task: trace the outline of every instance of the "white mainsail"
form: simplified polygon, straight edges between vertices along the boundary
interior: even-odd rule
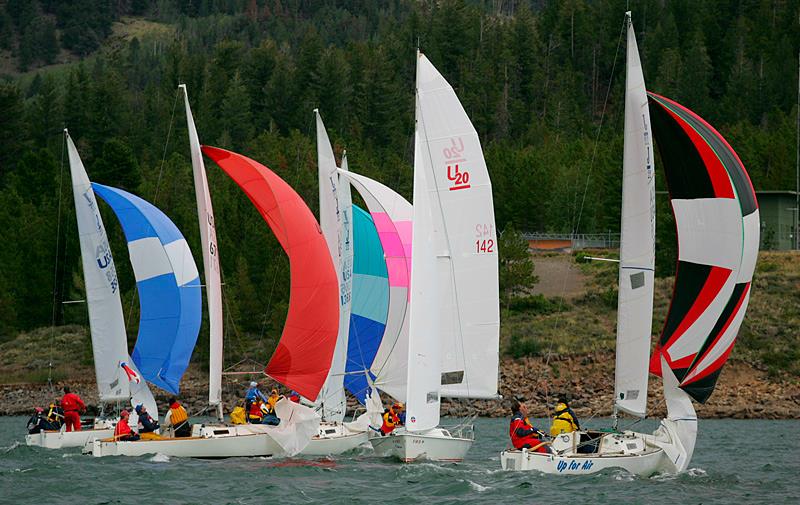
[[[491,183],[477,133],[451,86],[423,54],[419,54],[417,72],[417,124],[422,162],[430,189],[431,211],[443,237],[436,251],[440,290],[438,304],[441,316],[439,336],[442,348],[442,395],[451,397],[496,398],[498,389],[499,347],[499,292],[497,244]]]
[[[363,198],[374,221],[383,249],[388,272],[389,288],[389,303],[386,326],[383,337],[371,367],[371,372],[375,377],[374,386],[401,401],[406,401],[406,385],[408,358],[408,312],[411,242],[413,211],[412,205],[403,197],[390,188],[368,177],[351,172],[340,171],[340,175],[347,178]]]
[[[437,263],[442,260],[437,257],[437,247],[440,243],[440,230],[435,229],[434,219],[431,204],[435,190],[428,182],[419,132],[415,132],[415,157],[414,170],[412,256],[410,288],[407,384],[407,404],[406,427],[408,431],[424,431],[437,427],[440,417],[441,356],[442,345],[438,333],[441,314]]]
[[[138,370],[128,354],[127,339],[116,270],[104,225],[90,181],[73,141],[65,129],[73,192],[80,243],[96,378],[100,402],[128,401],[130,397],[132,405],[144,404],[154,418],[158,420],[158,410],[153,396],[144,380],[139,377],[138,382],[131,382],[121,365],[125,364],[138,374]]]
[[[336,271],[339,284],[339,330],[331,366],[326,382],[317,401],[321,405],[323,419],[336,422],[343,422],[346,406],[346,399],[343,381],[346,365],[351,306],[352,269],[353,259],[351,228],[352,211],[349,184],[340,184],[333,150],[319,111],[315,109],[317,144],[320,215],[320,226],[325,237]],[[346,192],[342,192],[342,187],[346,187]]]
[[[185,83],[178,86],[183,89],[192,163],[201,242],[203,253],[204,272],[209,318],[209,405],[220,406],[218,414],[221,414],[221,403],[223,347],[223,326],[221,281],[217,242],[213,209],[199,140],[190,106]]]
[[[648,100],[634,30],[628,12],[627,17],[627,60],[621,226],[615,384],[615,408],[639,417],[646,416],[648,379],[648,367],[651,339],[655,257],[655,171]]]

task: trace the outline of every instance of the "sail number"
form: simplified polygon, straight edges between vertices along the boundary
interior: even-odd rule
[[[490,253],[494,252],[494,239],[486,239],[484,240],[476,240],[476,253]]]
[[[475,241],[476,253],[480,254],[483,253],[491,253],[495,252],[495,230],[493,224],[477,224],[475,227]]]

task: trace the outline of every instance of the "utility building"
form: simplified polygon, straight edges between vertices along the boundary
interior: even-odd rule
[[[790,250],[796,248],[797,218],[797,195],[795,191],[772,190],[756,191],[759,206],[761,222],[761,250]]]

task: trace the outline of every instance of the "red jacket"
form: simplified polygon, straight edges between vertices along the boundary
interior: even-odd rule
[[[128,423],[127,419],[120,419],[117,424],[115,428],[114,434],[114,438],[118,439],[128,435],[132,434],[132,431]]]
[[[509,432],[512,444],[517,449],[522,449],[526,444],[530,450],[542,442],[536,430],[529,421],[527,417],[523,417],[521,413],[515,413],[511,420]],[[536,452],[548,452],[545,446],[543,445],[536,449]]]
[[[262,419],[263,415],[261,408],[261,403],[257,401],[251,403],[250,410],[248,414],[251,419],[255,418]]]
[[[61,405],[64,412],[77,411],[82,411],[86,409],[86,406],[82,400],[77,394],[73,393],[68,393],[63,396],[61,401]]]

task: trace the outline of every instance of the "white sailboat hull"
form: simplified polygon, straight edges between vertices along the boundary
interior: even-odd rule
[[[369,439],[377,456],[393,457],[407,463],[417,461],[462,462],[474,441],[472,438],[453,437],[448,430],[441,428],[434,428],[427,431],[416,433],[411,433],[406,431],[396,432],[386,436],[377,436]]]
[[[68,432],[64,431],[45,431],[35,434],[30,434],[26,436],[26,444],[29,446],[36,446],[51,449],[58,449],[76,447],[82,447],[92,440],[106,438],[113,436],[114,428],[107,429],[89,429],[85,430]]]
[[[626,431],[622,433],[608,433],[601,436],[596,450],[589,454],[577,452],[578,445],[577,440],[580,435],[586,436],[586,432],[578,432],[560,435],[554,439],[551,447],[554,452],[550,454],[535,452],[530,452],[526,449],[503,451],[500,456],[502,470],[519,471],[536,471],[548,474],[575,475],[587,475],[610,469],[622,469],[632,474],[644,477],[648,477],[661,472],[674,472],[676,469],[662,448],[654,444],[654,436],[635,432]]]
[[[333,423],[321,423],[318,434],[314,436],[303,451],[299,452],[301,456],[326,456],[343,454],[354,450],[368,442],[368,432],[355,432],[348,429],[343,424]]]
[[[248,425],[242,426],[201,426],[196,425],[193,429],[192,437],[182,438],[165,438],[158,440],[116,441],[109,439],[97,439],[87,446],[84,452],[90,452],[94,457],[117,456],[140,456],[152,454],[161,454],[172,457],[207,458],[252,457],[261,457],[283,455],[284,450],[269,433],[269,427]]]

